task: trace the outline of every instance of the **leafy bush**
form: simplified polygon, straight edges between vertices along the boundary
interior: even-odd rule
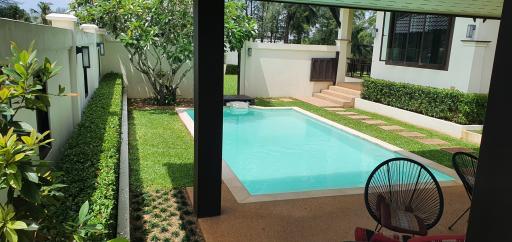
[[[225,74],[228,75],[238,75],[238,65],[227,64],[226,66],[226,70]]]
[[[364,78],[362,98],[371,101],[380,103],[394,107],[449,121],[461,124],[483,124],[484,120],[487,103],[487,95],[482,94],[466,93],[457,90],[428,87],[404,83],[400,83],[370,78]]]
[[[79,211],[82,204],[89,199],[91,203],[91,218],[87,224],[101,224],[107,231],[106,237],[113,237],[115,232],[118,172],[120,141],[120,135],[122,100],[122,85],[120,74],[107,74],[103,78],[82,115],[82,120],[67,143],[62,161],[58,164],[58,170],[62,172],[61,183],[68,185],[64,191],[65,197],[59,210],[55,211],[56,218],[63,224]]]

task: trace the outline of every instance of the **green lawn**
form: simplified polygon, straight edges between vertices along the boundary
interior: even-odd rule
[[[256,105],[269,107],[290,106],[295,106],[311,112],[338,123],[356,130],[411,152],[419,155],[448,167],[452,167],[451,162],[451,154],[440,149],[440,147],[435,145],[430,145],[424,144],[409,138],[404,137],[396,133],[386,131],[374,125],[370,125],[324,109],[297,100],[290,102],[266,99],[257,99]],[[437,138],[449,142],[451,147],[463,147],[472,149],[478,152],[478,146],[473,144],[468,143],[437,132],[421,128],[389,118],[377,114],[365,112],[357,109],[347,109],[347,111],[359,113],[377,119],[381,120],[393,125],[398,125],[410,131],[414,131],[424,134],[429,138]]]
[[[131,108],[129,114],[129,153],[132,185],[141,190],[148,190],[178,188],[193,185],[193,139],[182,123],[175,111],[167,109],[137,109]]]
[[[225,75],[224,80],[224,95],[236,95],[237,93],[237,75]]]

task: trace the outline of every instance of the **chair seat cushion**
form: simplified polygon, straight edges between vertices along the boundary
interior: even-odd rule
[[[426,235],[427,231],[426,227],[422,219],[415,215],[412,211],[408,211],[404,209],[396,208],[392,207],[383,197],[380,197],[378,203],[380,218],[380,224],[385,227],[396,232],[417,235]]]

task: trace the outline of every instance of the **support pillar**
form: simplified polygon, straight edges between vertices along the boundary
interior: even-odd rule
[[[194,106],[195,110],[194,131],[194,190],[193,205],[198,218],[210,217],[220,215],[221,205],[222,148],[223,108],[223,74],[224,52],[224,1],[200,0],[194,0]]]
[[[341,25],[340,29],[338,31],[338,38],[336,44],[339,49],[339,55],[337,73],[336,83],[339,84],[345,82],[345,78],[347,70],[347,58],[351,58],[351,41],[352,35],[353,15],[354,13],[352,9],[341,8],[340,10],[339,18]]]
[[[510,126],[510,120],[507,115],[510,111],[510,93],[512,86],[510,79],[510,58],[512,54],[511,42],[512,44],[512,1],[503,1],[503,9],[496,49],[488,100],[488,104],[478,166],[469,222],[467,233],[467,242],[497,241],[512,241],[512,233],[509,232],[512,225],[512,211],[510,207],[512,200],[510,193],[512,189],[512,184],[510,180],[512,165],[510,152],[512,145],[512,130]]]

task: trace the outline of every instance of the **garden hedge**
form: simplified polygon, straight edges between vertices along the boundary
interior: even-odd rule
[[[375,79],[366,77],[364,78],[363,89],[361,95],[363,99],[410,111],[433,117],[465,125],[472,124],[483,124],[484,120],[487,103],[487,95],[482,94],[466,93],[453,89],[438,88],[421,86],[405,83],[401,83]]]
[[[227,64],[226,66],[226,70],[225,74],[228,75],[238,75],[238,65]]]
[[[92,217],[89,224],[102,224],[108,233],[103,236],[109,238],[115,235],[118,186],[118,175],[122,105],[122,79],[120,75],[111,73],[104,76],[82,114],[82,119],[66,145],[62,160],[58,164],[57,169],[62,173],[60,183],[67,185],[64,192],[65,198],[57,216],[63,223],[73,218],[78,212],[82,203],[88,200],[91,205]]]

